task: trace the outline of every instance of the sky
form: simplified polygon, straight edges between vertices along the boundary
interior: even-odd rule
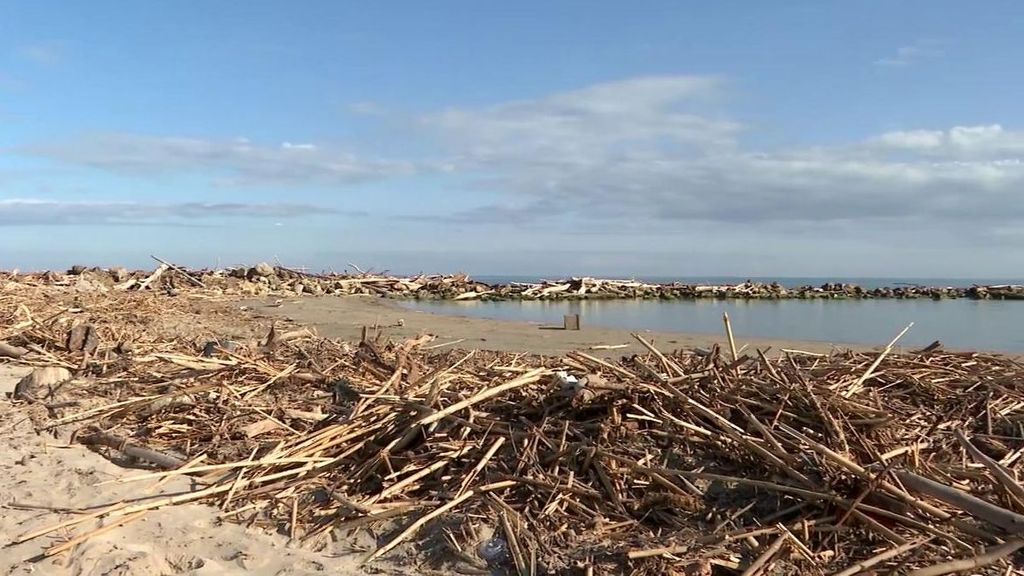
[[[152,2],[0,0],[0,269],[64,268],[74,264],[152,267],[151,255],[198,268],[270,261],[318,270],[369,269],[402,273],[462,271],[480,275],[1019,277],[1024,266],[1024,35],[1024,2],[870,1],[854,2],[527,1],[349,2],[342,1]]]

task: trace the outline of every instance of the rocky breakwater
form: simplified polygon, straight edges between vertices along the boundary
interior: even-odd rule
[[[129,271],[123,268],[102,269],[76,266],[64,273],[51,271],[26,274],[14,272],[0,273],[0,277],[19,282],[66,286],[85,291],[123,290],[127,291],[160,290],[172,295],[188,290],[201,290],[211,293],[240,296],[367,295],[400,299],[479,300],[666,299],[903,299],[1024,299],[1024,285],[1002,285],[959,287],[936,287],[909,285],[869,288],[847,283],[826,283],[821,285],[788,287],[779,284],[748,281],[735,284],[708,285],[679,282],[658,284],[631,280],[579,277],[567,279],[491,284],[477,281],[464,274],[400,276],[369,274],[315,274],[265,263],[223,270],[190,270],[163,261],[155,270]]]
[[[983,288],[972,292],[972,288],[909,286],[901,286],[867,289],[853,284],[829,283],[818,286],[785,287],[778,283],[746,282],[735,284],[714,285],[694,284],[680,282],[659,284],[632,281],[586,278],[574,278],[567,280],[547,281],[535,283],[516,283],[496,286],[470,294],[461,295],[459,299],[503,300],[608,299],[692,299],[703,298],[726,299],[862,299],[879,298],[894,299],[928,298],[937,299],[971,297],[981,298],[995,295]]]

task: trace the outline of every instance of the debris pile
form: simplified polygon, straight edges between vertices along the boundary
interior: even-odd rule
[[[0,273],[1,277],[32,283],[62,286],[74,285],[80,291],[118,290],[123,291],[160,290],[171,293],[191,289],[215,290],[225,294],[253,296],[350,295],[368,295],[404,299],[469,300],[662,299],[670,300],[717,299],[954,299],[1024,299],[1024,286],[1008,285],[957,287],[934,287],[913,285],[867,288],[848,283],[827,283],[817,286],[785,287],[776,282],[769,283],[749,281],[736,284],[650,283],[633,280],[602,279],[583,277],[559,280],[490,284],[474,280],[465,274],[445,275],[422,275],[403,277],[367,273],[313,274],[265,263],[225,270],[188,270],[161,260],[157,270],[129,272],[123,268],[105,269],[76,266],[64,274],[52,272],[29,274]]]
[[[183,298],[168,298],[158,292],[77,292],[74,288],[0,281],[0,341],[28,352],[10,361],[73,371],[73,380],[18,401],[48,403],[49,416],[37,423],[41,430],[76,428],[76,438],[102,452],[132,456],[155,470],[126,480],[155,480],[187,473],[199,488],[170,497],[152,497],[140,483],[139,500],[97,508],[53,526],[80,527],[98,517],[125,524],[157,509],[197,500],[220,506],[231,520],[280,529],[304,547],[340,541],[362,530],[376,530],[378,544],[361,551],[368,563],[415,546],[427,566],[455,563],[457,571],[514,574],[838,574],[900,572],[933,576],[967,568],[976,573],[1003,574],[1024,542],[1024,489],[1016,481],[1024,454],[1024,367],[1012,359],[980,353],[944,353],[938,345],[912,354],[838,352],[828,354],[665,351],[636,335],[649,353],[607,362],[579,351],[561,358],[429,348],[430,336],[394,343],[383,339],[350,344],[275,325],[266,337],[254,338],[265,326],[229,336],[234,345],[222,345],[211,332],[215,326],[185,320],[216,295],[197,290]],[[248,319],[228,308],[206,308],[198,317],[241,326]],[[69,334],[82,323],[91,327],[96,346],[69,346]],[[91,534],[53,545],[47,553],[60,553]],[[50,529],[14,536],[19,542],[49,533]]]

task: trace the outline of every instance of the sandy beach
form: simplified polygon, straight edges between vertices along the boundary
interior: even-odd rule
[[[40,310],[60,310],[49,318],[65,317],[70,323],[53,323],[53,334],[62,334],[83,312],[99,325],[106,324],[103,360],[93,365],[94,370],[123,370],[115,378],[102,378],[67,361],[89,361],[74,352],[72,329],[69,336],[33,335],[20,342],[45,342],[56,354],[51,354],[39,346],[19,360],[4,359],[0,364],[0,392],[5,399],[0,405],[0,470],[0,531],[8,544],[0,550],[0,574],[130,575],[157,576],[168,574],[210,575],[254,574],[276,576],[294,576],[330,573],[351,576],[366,574],[434,574],[446,576],[456,573],[454,567],[474,565],[454,562],[447,552],[448,562],[436,565],[424,555],[435,532],[433,527],[401,543],[394,534],[408,524],[408,518],[396,523],[377,521],[374,526],[359,530],[337,530],[336,537],[315,546],[296,543],[294,521],[279,512],[272,523],[256,523],[257,513],[253,511],[248,522],[238,514],[251,508],[239,502],[229,509],[230,498],[216,505],[216,499],[194,504],[190,498],[206,481],[200,476],[173,475],[157,481],[154,477],[136,482],[125,481],[154,468],[120,453],[128,440],[123,440],[113,449],[85,447],[81,436],[74,438],[71,433],[83,431],[82,422],[50,429],[46,423],[68,414],[31,398],[14,398],[15,384],[36,367],[63,365],[74,369],[65,395],[53,397],[85,401],[86,405],[73,402],[72,414],[99,405],[104,412],[125,395],[141,406],[155,406],[135,424],[131,417],[114,424],[100,420],[98,425],[146,442],[165,437],[165,448],[185,448],[170,437],[185,429],[189,439],[206,443],[220,461],[244,460],[253,447],[272,447],[266,434],[283,441],[302,442],[317,430],[342,430],[351,425],[360,430],[353,438],[373,429],[373,419],[368,427],[351,417],[332,420],[332,412],[339,404],[337,387],[334,401],[324,387],[331,380],[311,373],[315,369],[340,370],[344,377],[365,382],[366,390],[378,390],[391,374],[403,374],[383,361],[402,363],[401,357],[413,348],[422,367],[410,366],[407,377],[416,378],[413,371],[427,374],[449,372],[462,362],[460,354],[446,354],[450,349],[489,350],[496,352],[476,355],[476,364],[450,379],[472,387],[479,374],[496,369],[493,382],[511,384],[508,379],[529,369],[515,366],[520,361],[540,367],[523,376],[523,385],[534,385],[534,395],[550,388],[539,379],[554,366],[563,366],[595,378],[596,394],[649,394],[652,387],[669,380],[668,373],[683,380],[709,378],[709,367],[728,365],[728,351],[719,356],[688,353],[694,349],[705,349],[718,345],[727,351],[729,346],[725,333],[713,335],[644,331],[638,333],[665,353],[681,350],[669,359],[649,352],[629,331],[584,325],[581,330],[546,329],[535,324],[442,315],[412,310],[400,302],[378,297],[298,297],[254,299],[199,290],[172,294],[157,292],[136,293],[106,292],[92,288],[76,292],[74,288],[41,287],[10,282],[7,303],[13,326],[29,327],[31,323],[12,322],[26,313],[10,303],[20,300]],[[784,362],[776,360],[777,370],[811,370],[822,361],[846,376],[816,375],[836,379],[836,385],[850,386],[878,354],[844,354],[821,358],[797,355]],[[155,379],[161,388],[196,390],[201,393],[169,392],[173,396],[180,393],[223,422],[238,420],[232,431],[212,440],[201,437],[209,418],[191,416],[192,409],[155,408],[157,396],[151,396],[150,379]],[[757,356],[749,353],[756,348],[777,359],[780,350],[797,350],[817,355],[848,348],[828,343],[764,339],[740,339],[735,345],[747,355],[737,366]],[[517,402],[484,404],[467,412],[474,419],[492,413],[506,426],[527,426],[515,434],[521,434],[538,426],[514,415],[529,414],[529,396]],[[701,437],[686,445],[690,449],[711,447],[706,438],[715,436],[704,428],[710,422],[733,426],[722,419],[703,420],[680,408],[662,407],[642,416],[649,422],[661,423],[682,417],[694,418],[684,430],[701,432]],[[766,379],[757,362],[747,362],[745,376],[729,371],[720,373],[719,378],[738,378],[732,385],[749,382],[746,378],[761,378],[752,389],[739,392],[742,397],[762,391],[761,387],[786,386],[787,392],[768,392],[766,398],[787,397],[805,390],[782,379]],[[431,470],[425,463],[436,461],[443,452],[424,453],[419,463],[395,459],[403,468],[360,489],[367,503],[379,489],[379,482],[393,483],[398,476],[417,478],[420,470]],[[555,427],[563,433],[569,425],[581,427],[575,433],[579,439],[591,433],[592,417],[559,400],[554,406],[566,411],[543,421],[561,423]],[[660,513],[684,514],[686,521],[684,533],[701,522],[686,513],[700,510],[700,519],[718,503],[702,492],[704,499],[686,504],[693,509],[669,507]],[[479,454],[487,445],[498,451],[506,437],[487,437],[469,443],[477,452],[460,463],[464,466],[483,466],[491,457]],[[238,344],[238,355],[206,357],[201,351],[211,339],[230,339]],[[362,398],[398,404],[409,401],[418,411],[421,393],[403,393],[398,394],[360,393]],[[476,551],[489,536],[473,528],[472,538],[461,544],[468,553],[463,556],[481,565]],[[708,395],[703,401],[710,406],[723,401],[713,394],[727,394],[722,387],[700,384],[687,389],[692,393]],[[305,484],[302,479],[293,484],[273,484],[249,491],[250,497],[260,497],[269,492],[284,494]],[[451,388],[443,403],[450,412],[473,394],[461,388]],[[512,488],[506,472],[495,471],[481,490]],[[444,501],[430,499],[452,493],[451,487],[418,491],[416,498],[435,506]],[[132,332],[141,349],[126,353],[113,337]],[[731,460],[734,447],[730,445],[725,452],[709,452],[704,458],[718,467]],[[625,423],[607,428],[625,436],[623,442],[637,441],[638,428]],[[919,370],[921,363],[910,359],[899,374],[885,375],[896,383],[911,377],[909,371]],[[657,406],[674,394],[663,391],[657,396],[647,396],[637,406]],[[363,418],[393,418],[396,412],[383,404]],[[298,335],[278,348],[270,344],[274,331]],[[364,331],[381,337],[379,342],[356,347],[345,343],[359,341]],[[517,449],[501,453],[504,464],[492,463],[488,466],[512,465],[520,460]],[[432,482],[450,482],[466,472],[452,468],[450,473],[430,477]],[[602,553],[609,566],[621,561],[623,551],[617,548]],[[733,554],[724,563],[733,570],[752,560]],[[587,489],[578,488],[579,495],[590,497],[600,484],[593,478],[587,478]],[[298,506],[299,499],[277,500],[271,495],[264,505]],[[927,386],[945,385],[944,367],[927,376],[934,379]],[[767,472],[750,469],[746,460],[733,474],[754,474],[759,478]],[[186,498],[179,505],[151,504],[163,496]],[[388,554],[367,568],[362,563],[375,550]],[[342,511],[362,506],[339,494]],[[323,505],[312,492],[303,502],[312,509]],[[468,433],[491,434],[493,422],[486,427],[468,428]],[[488,514],[468,513],[455,518],[469,519],[488,518]],[[203,382],[217,377],[217,396]],[[641,484],[621,483],[624,496]],[[819,394],[833,394],[829,383],[821,382]],[[583,365],[574,350],[607,359],[583,358]],[[219,445],[230,445],[239,452],[219,453]],[[599,395],[579,400],[602,406]],[[220,478],[217,482],[223,489],[236,480]],[[621,513],[608,508],[600,513],[610,518]],[[395,438],[384,437],[373,446],[399,441]],[[625,374],[627,384],[607,382]],[[721,514],[736,514],[735,510],[727,503]],[[607,503],[602,497],[588,505],[600,507]],[[615,547],[615,539],[606,539],[601,546]],[[1016,366],[989,359],[995,367]],[[473,502],[482,506],[495,501],[484,498]],[[637,391],[628,392],[628,382],[637,382]],[[633,371],[647,368],[647,380]],[[144,512],[132,511],[135,506],[152,506]],[[261,442],[247,444],[245,439],[260,437]],[[501,410],[512,410],[512,416],[498,416]],[[476,399],[486,398],[490,391],[473,395]],[[335,476],[333,482],[344,482],[348,476]],[[666,431],[650,430],[653,439]],[[711,565],[699,562],[691,565],[701,569]],[[469,420],[451,419],[456,427]],[[310,531],[314,524],[307,519],[304,530]],[[959,362],[954,354],[942,362]],[[249,402],[247,396],[267,392]],[[395,433],[405,435],[403,426],[398,426]],[[528,499],[517,502],[517,506],[527,506]],[[906,439],[898,439],[893,444],[902,446]],[[193,448],[180,454],[196,455]],[[292,372],[300,364],[303,374]],[[306,488],[315,492],[314,480]],[[665,376],[658,375],[659,368],[667,371]],[[610,441],[608,451],[619,444]],[[617,469],[616,474],[623,475],[627,469]],[[576,534],[585,533],[580,523]],[[894,370],[893,364],[879,374]],[[326,361],[319,361],[315,355],[322,355]],[[659,356],[662,364],[653,367]],[[677,436],[675,428],[665,428]],[[568,514],[574,523],[580,519]],[[435,444],[445,450],[446,443]],[[539,487],[555,485],[541,482]],[[46,317],[41,311],[33,316]],[[432,339],[418,338],[430,334]],[[414,483],[409,490],[420,488]],[[372,453],[378,448],[366,448]]]
[[[560,355],[570,351],[586,351],[595,356],[612,357],[644,352],[644,348],[627,330],[587,325],[584,317],[581,330],[544,329],[536,324],[445,315],[415,310],[402,306],[401,301],[369,296],[331,297],[327,296],[268,300],[248,300],[241,303],[260,315],[270,318],[286,318],[302,325],[315,327],[321,336],[356,342],[360,338],[364,326],[377,327],[386,335],[396,338],[405,338],[428,334],[436,336],[435,345],[449,345],[462,348],[535,353],[547,355]],[[638,331],[643,337],[665,351],[678,349],[709,348],[715,344],[728,348],[724,327],[720,335],[656,331]],[[763,351],[789,349],[826,354],[835,347],[861,349],[872,348],[819,342],[778,339],[743,339],[737,341],[737,347],[757,348]],[[617,346],[607,350],[603,346]]]
[[[207,505],[191,504],[154,510],[127,526],[117,527],[72,548],[70,553],[41,558],[44,549],[87,530],[116,524],[117,519],[94,520],[54,532],[46,537],[13,544],[12,539],[115,503],[138,498],[141,490],[148,496],[183,493],[195,488],[190,481],[180,476],[157,487],[154,480],[129,483],[117,482],[146,471],[113,463],[63,435],[38,434],[34,428],[32,407],[3,400],[0,405],[0,530],[5,546],[0,549],[0,574],[15,575],[37,574],[87,576],[239,575],[298,576],[329,573],[350,576],[366,574],[359,566],[360,555],[332,550],[317,552],[288,545],[288,537],[226,521],[220,510]],[[12,392],[18,380],[33,370],[27,367],[0,365],[0,398]],[[375,565],[375,574],[401,574],[405,571],[383,564]]]
[[[39,554],[58,537],[71,537],[82,529],[56,531],[51,537],[13,544],[0,550],[0,572],[7,574],[125,574],[262,574],[285,576],[326,573],[365,574],[358,564],[360,554],[339,552],[336,548],[317,552],[290,546],[285,536],[226,522],[219,509],[204,505],[184,505],[155,510],[126,527],[117,527],[74,548],[72,553],[42,559]],[[38,407],[7,401],[0,403],[0,420],[3,424],[0,476],[0,532],[12,538],[110,504],[136,498],[141,486],[151,495],[181,493],[195,488],[183,477],[154,487],[154,482],[118,483],[140,471],[119,465],[70,440],[66,432],[56,435],[36,432],[32,417]],[[585,326],[579,331],[544,330],[532,324],[438,315],[406,309],[395,301],[372,297],[308,297],[281,301],[239,301],[228,306],[249,309],[255,326],[282,321],[315,328],[323,336],[351,341],[360,339],[363,326],[378,326],[385,336],[400,339],[426,334],[436,335],[435,346],[515,351],[553,355],[583,349],[596,356],[611,357],[644,351],[628,331]],[[726,344],[725,337],[665,332],[642,332],[645,338],[666,350]],[[767,349],[793,348],[812,352],[828,352],[832,347],[826,343],[760,340],[737,343]],[[15,365],[0,365],[0,393],[9,396],[18,380],[33,369]],[[376,564],[374,573],[401,573],[403,569],[393,564]],[[84,526],[95,529],[111,525],[112,520],[89,521]],[[609,345],[626,345],[615,349],[593,349]]]

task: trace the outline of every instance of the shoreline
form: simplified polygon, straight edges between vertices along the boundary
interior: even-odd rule
[[[0,271],[0,277],[23,281],[38,281],[50,284],[90,283],[120,290],[143,290],[157,284],[173,289],[195,286],[233,290],[255,297],[275,295],[378,295],[396,299],[461,301],[608,300],[866,300],[874,299],[913,300],[919,299],[1024,300],[1024,284],[977,284],[970,286],[931,286],[914,284],[883,286],[868,288],[838,280],[815,285],[785,286],[776,281],[769,282],[748,280],[736,283],[706,284],[682,282],[654,282],[586,277],[576,277],[530,282],[511,281],[490,283],[474,279],[465,274],[399,276],[343,273],[317,274],[264,263],[225,269],[190,269],[157,259],[160,264],[152,273],[143,270],[129,271],[124,268],[73,267],[65,273],[50,271],[23,274],[16,271]]]
[[[447,576],[481,564],[472,554],[503,528],[487,521],[511,509],[526,520],[522,530],[538,534],[537,557],[567,567],[577,543],[599,551],[603,573],[618,573],[666,544],[662,527],[629,522],[623,538],[600,535],[565,546],[557,539],[567,524],[576,535],[593,529],[591,509],[611,519],[617,500],[637,512],[648,500],[648,469],[617,468],[613,485],[560,464],[562,442],[578,460],[597,453],[607,462],[635,462],[638,455],[680,441],[701,471],[755,485],[777,473],[777,457],[735,441],[737,398],[753,433],[779,417],[779,435],[802,468],[796,474],[815,479],[807,506],[819,506],[789,525],[829,511],[814,495],[842,491],[849,481],[843,476],[817,476],[820,454],[790,431],[806,424],[831,452],[843,449],[829,427],[842,426],[843,437],[866,444],[846,444],[870,460],[883,449],[912,473],[940,483],[907,447],[921,444],[921,461],[962,465],[948,432],[931,427],[940,409],[973,436],[1013,429],[1014,415],[987,407],[1020,405],[1020,392],[1001,384],[1016,378],[1022,365],[1002,354],[936,352],[919,354],[910,346],[887,355],[847,348],[826,357],[779,353],[787,347],[817,354],[833,351],[831,343],[762,339],[736,341],[744,360],[733,361],[724,335],[636,331],[660,350],[650,352],[625,329],[541,330],[538,324],[450,316],[405,308],[398,301],[375,297],[310,296],[254,300],[217,290],[82,291],[81,286],[5,285],[1,311],[15,329],[4,336],[26,353],[0,361],[0,391],[12,399],[0,408],[8,465],[0,476],[0,487],[7,487],[0,531],[42,536],[59,527],[56,511],[107,509],[134,523],[130,528],[88,516],[67,531],[80,543],[74,554],[30,564],[24,560],[66,546],[59,541],[24,537],[0,553],[0,571],[19,574],[59,567],[78,572],[108,572],[124,565],[133,573],[156,575],[186,564],[209,573],[315,573],[364,574],[363,560],[380,558],[373,572],[403,575],[423,566],[425,546],[471,513],[484,522],[465,535],[467,560],[438,567]],[[353,522],[374,521],[374,513],[321,497],[323,486],[338,486],[358,503],[391,489],[402,516],[382,529],[392,533],[423,515],[406,502],[428,502],[438,523],[382,541],[379,531],[355,531],[322,540],[320,518],[344,513]],[[206,477],[204,488],[184,477],[150,487],[120,482],[139,475],[127,467],[151,467],[146,454],[192,463],[209,456],[209,466],[254,469],[243,483],[234,471]],[[726,498],[704,483],[694,499],[664,501],[657,513],[677,513],[687,535],[707,531],[706,518],[736,516],[748,497]],[[536,490],[574,484],[588,512],[551,508],[559,523],[538,523]],[[37,410],[43,383],[28,383],[19,394],[19,376],[56,365],[72,367],[57,386],[48,385],[55,412]],[[385,345],[342,345],[323,336],[355,341],[374,323],[388,340],[433,333],[437,338]],[[409,430],[424,431],[422,443],[395,451],[392,467],[378,466],[382,454],[410,438]],[[461,511],[437,506],[436,496],[467,489]],[[295,475],[291,505],[276,502],[281,475]],[[874,549],[875,540],[847,530],[842,546]],[[780,510],[766,509],[754,520],[802,510],[778,499]],[[488,498],[468,499],[491,490],[506,490],[499,508]],[[222,521],[256,506],[268,509],[236,523]],[[519,438],[540,438],[541,452],[521,448]],[[693,346],[723,345],[721,354],[694,353]],[[443,474],[421,475],[439,462],[448,468]],[[89,364],[92,352],[104,362],[102,373]],[[967,487],[982,496],[991,481]],[[524,460],[537,476],[518,475]],[[683,494],[685,484],[676,479],[672,493]],[[53,428],[57,441],[37,432]],[[623,348],[589,351],[596,344]],[[453,445],[468,452],[451,458]],[[88,326],[77,344],[76,327]],[[762,359],[753,351],[773,347]],[[888,432],[873,438],[879,424]],[[109,442],[84,440],[105,435]]]
[[[379,326],[384,335],[399,338],[411,338],[426,334],[436,336],[432,346],[530,353],[553,356],[577,350],[605,358],[646,352],[645,348],[630,334],[636,333],[665,352],[678,349],[709,348],[717,343],[726,351],[729,347],[724,328],[720,334],[614,328],[584,324],[581,330],[542,329],[541,325],[527,322],[470,317],[418,310],[402,306],[401,301],[373,296],[304,296],[300,298],[272,301],[265,299],[241,299],[238,303],[267,318],[287,319],[304,326],[314,327],[321,336],[358,342],[362,335],[363,327]],[[736,340],[737,348],[768,350],[797,350],[818,354],[826,354],[836,349],[862,351],[884,348],[885,342],[873,345],[774,338],[742,338]],[[593,348],[612,345],[614,348]]]

